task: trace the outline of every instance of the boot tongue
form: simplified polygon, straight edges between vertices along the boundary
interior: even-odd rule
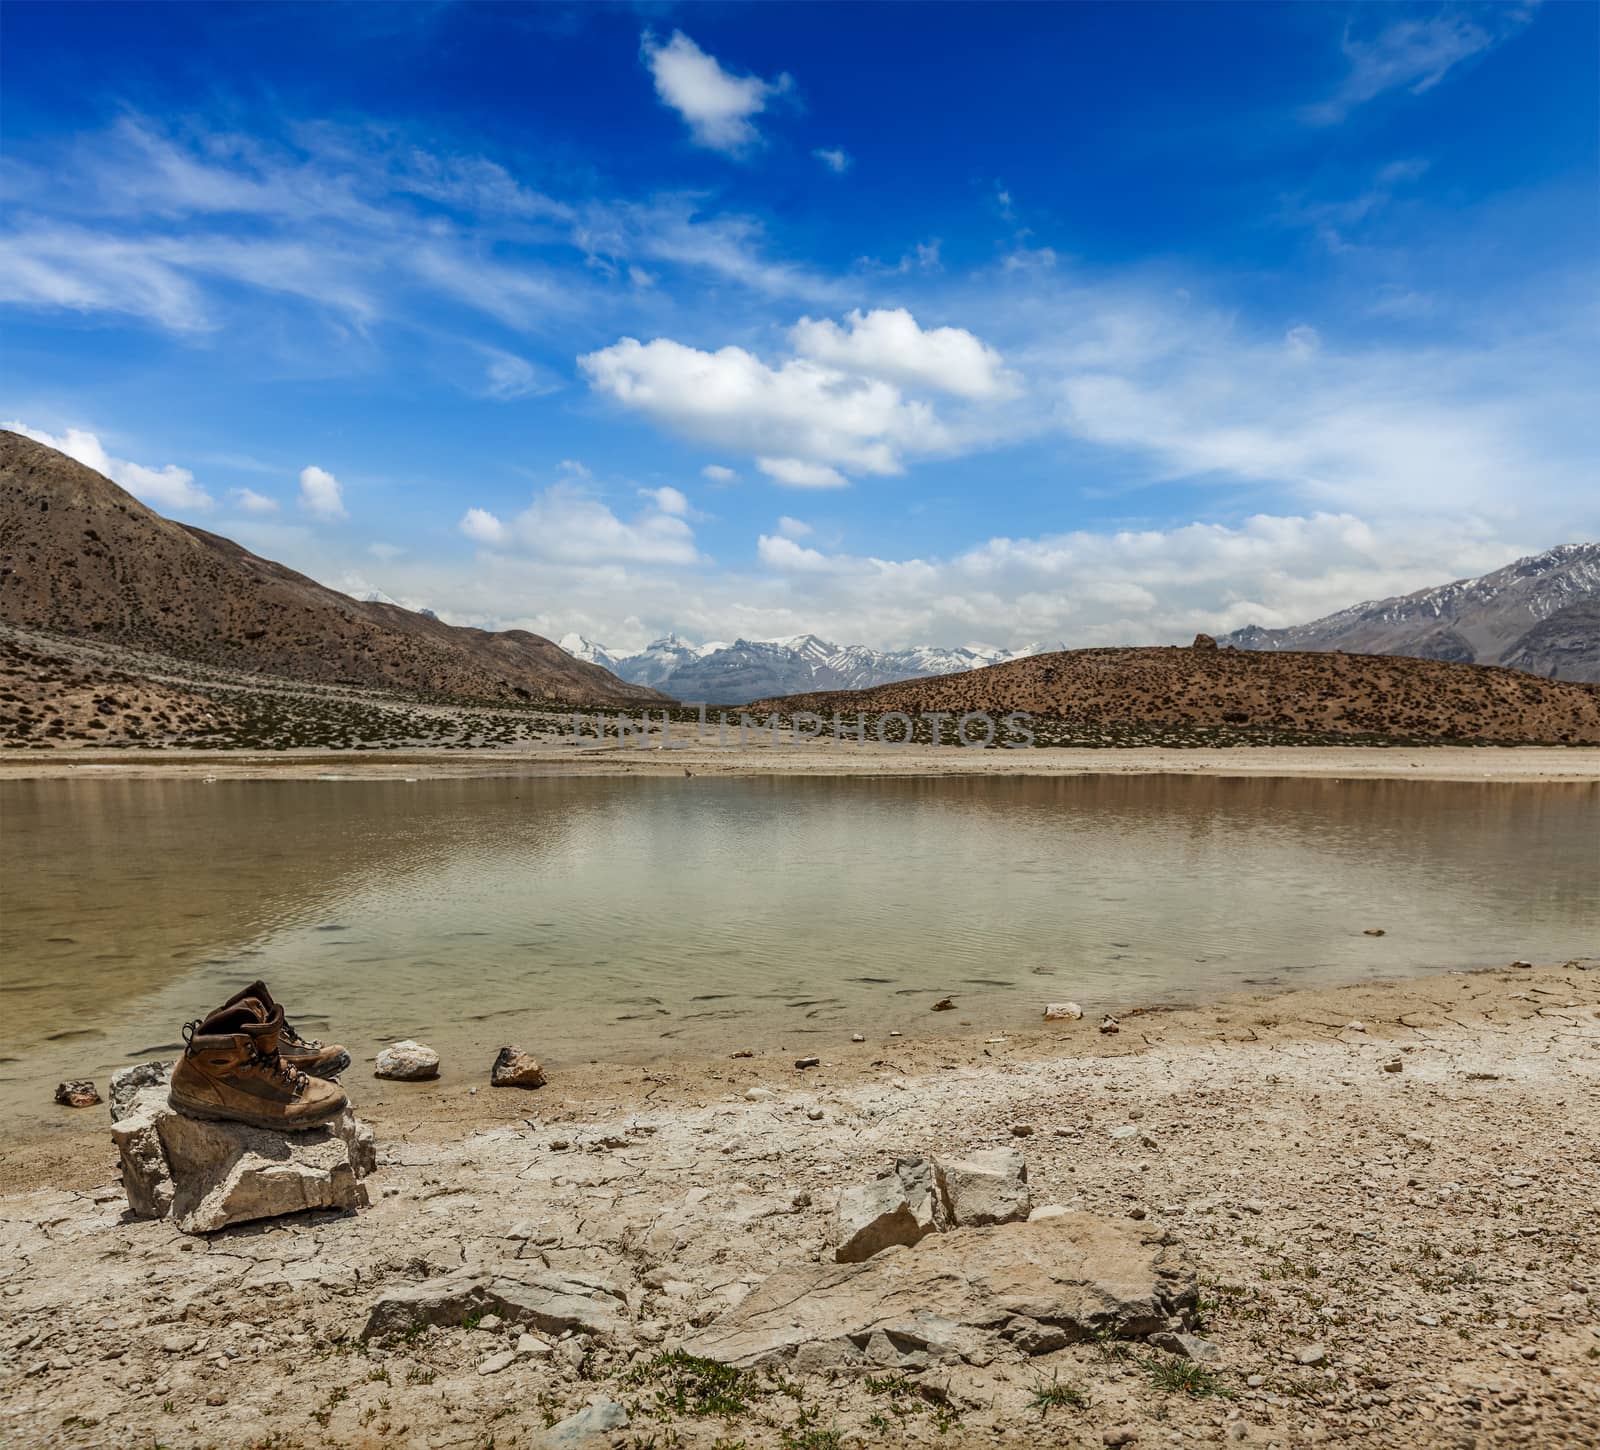
[[[252,1001],[249,1005],[257,1007],[261,1019],[243,1024],[240,1030],[252,1038],[259,1053],[264,1056],[274,1056],[279,1051],[279,1039],[284,1027],[284,1014],[282,1008],[276,1006],[268,1013],[260,1009],[260,1004]]]

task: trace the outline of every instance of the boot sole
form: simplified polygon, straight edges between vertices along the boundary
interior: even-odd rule
[[[289,1059],[285,1059],[299,1070],[327,1081],[336,1078],[349,1068],[352,1060],[347,1051],[323,1065],[315,1069],[302,1063],[296,1063]]]
[[[295,1132],[325,1127],[339,1117],[349,1104],[341,1104],[337,1109],[315,1118],[301,1118],[292,1122],[239,1112],[232,1112],[211,1106],[188,1104],[169,1094],[169,1106],[186,1116],[206,1121],[234,1122],[262,1130],[276,1132]]]

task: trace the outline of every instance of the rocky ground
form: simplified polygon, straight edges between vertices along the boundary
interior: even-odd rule
[[[658,1447],[1124,1444],[1595,1445],[1600,1435],[1600,978],[1586,963],[1236,999],[1204,1009],[1127,1015],[1114,1036],[1089,1017],[1007,1040],[848,1043],[811,1070],[771,1058],[589,1071],[533,1091],[416,1087],[415,1111],[391,1097],[373,1119],[379,1150],[367,1210],[281,1219],[200,1237],[127,1216],[108,1137],[86,1136],[69,1176],[56,1148],[11,1144],[0,1211],[0,1441],[22,1445],[532,1445],[558,1443]],[[1198,1342],[1018,1334],[992,1326],[949,1353],[878,1344],[876,1364],[816,1352],[747,1370],[713,1361],[763,1314],[816,1326],[838,1309],[816,1293],[827,1275],[908,1276],[935,1313],[996,1288],[1018,1253],[1037,1253],[1043,1280],[1091,1241],[1177,1256],[1198,1275]],[[1033,1204],[1094,1217],[959,1229],[851,1266],[833,1266],[837,1200],[905,1155],[959,1158],[998,1147],[1024,1154]],[[1101,1279],[1135,1279],[1102,1247]]]

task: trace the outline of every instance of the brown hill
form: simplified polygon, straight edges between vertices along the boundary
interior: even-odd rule
[[[1040,655],[954,675],[894,683],[862,691],[817,693],[760,701],[751,709],[809,710],[824,714],[897,711],[912,713],[983,711],[998,716],[1011,711],[1099,725],[1154,722],[1172,725],[1254,727],[1311,734],[1514,743],[1600,743],[1600,686],[1540,679],[1518,671],[1421,659],[1305,652],[1266,653],[1222,648],[1202,637],[1193,648],[1101,648]]]
[[[0,621],[55,633],[112,641],[212,665],[326,684],[343,684],[463,698],[615,704],[665,700],[649,689],[624,683],[599,666],[576,660],[548,639],[522,630],[495,632],[453,626],[394,605],[354,600],[219,536],[165,519],[108,479],[56,450],[0,429]]]

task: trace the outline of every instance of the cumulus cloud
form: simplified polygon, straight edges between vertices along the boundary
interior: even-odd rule
[[[279,506],[277,501],[245,486],[231,490],[229,496],[236,507],[249,514],[262,515],[275,513]]]
[[[341,486],[335,476],[320,467],[312,465],[303,469],[299,475],[300,493],[300,506],[315,517],[330,521],[342,520],[349,516],[343,500]]]
[[[797,354],[837,367],[915,387],[931,388],[972,399],[990,399],[1015,391],[1016,379],[1005,370],[1001,355],[966,329],[947,326],[923,330],[909,310],[899,308],[849,312],[845,328],[829,319],[802,318],[788,333]]]
[[[812,151],[812,156],[834,174],[842,174],[849,170],[853,164],[853,157],[841,148],[818,148]]]
[[[950,445],[950,435],[928,404],[905,398],[893,384],[797,357],[774,367],[742,348],[730,346],[710,353],[664,338],[645,343],[627,338],[578,360],[592,388],[659,423],[711,444],[737,449],[789,468],[788,460],[823,466],[837,473],[894,474],[902,471],[904,452],[936,452]],[[793,469],[789,481],[800,481]]]
[[[459,524],[460,531],[467,537],[475,542],[490,546],[497,546],[507,541],[509,534],[504,524],[492,513],[477,506],[467,510]]]
[[[703,476],[714,483],[721,484],[727,484],[737,480],[738,475],[736,471],[723,465],[711,464],[704,467],[701,471]]]
[[[780,517],[777,524],[778,532],[786,537],[796,539],[809,536],[813,533],[813,527],[804,521],[786,515]]]
[[[624,520],[582,484],[565,480],[538,493],[528,508],[506,523],[483,508],[469,508],[458,525],[464,536],[491,549],[547,561],[581,565],[626,563],[664,565],[688,565],[699,561],[692,528],[683,516],[688,502],[678,490],[669,488],[639,490],[651,503],[631,520]]]
[[[0,427],[23,435],[63,453],[110,479],[147,504],[159,509],[193,512],[210,510],[214,505],[212,497],[195,482],[193,472],[170,464],[157,468],[110,456],[95,433],[71,427],[59,436],[31,427],[20,421],[12,420],[0,423]]]
[[[758,537],[757,554],[763,564],[778,571],[828,572],[838,567],[833,561],[816,549],[801,545],[784,536],[771,536],[763,534]]]
[[[685,495],[679,490],[669,485],[656,488],[643,488],[639,490],[641,495],[650,499],[659,511],[665,514],[683,516],[689,512],[689,504]]]
[[[752,119],[764,111],[770,99],[787,91],[793,83],[786,73],[769,82],[755,75],[733,75],[680,30],[664,43],[648,30],[641,36],[641,56],[652,76],[659,99],[683,118],[695,144],[736,157],[747,152],[762,139]]]

